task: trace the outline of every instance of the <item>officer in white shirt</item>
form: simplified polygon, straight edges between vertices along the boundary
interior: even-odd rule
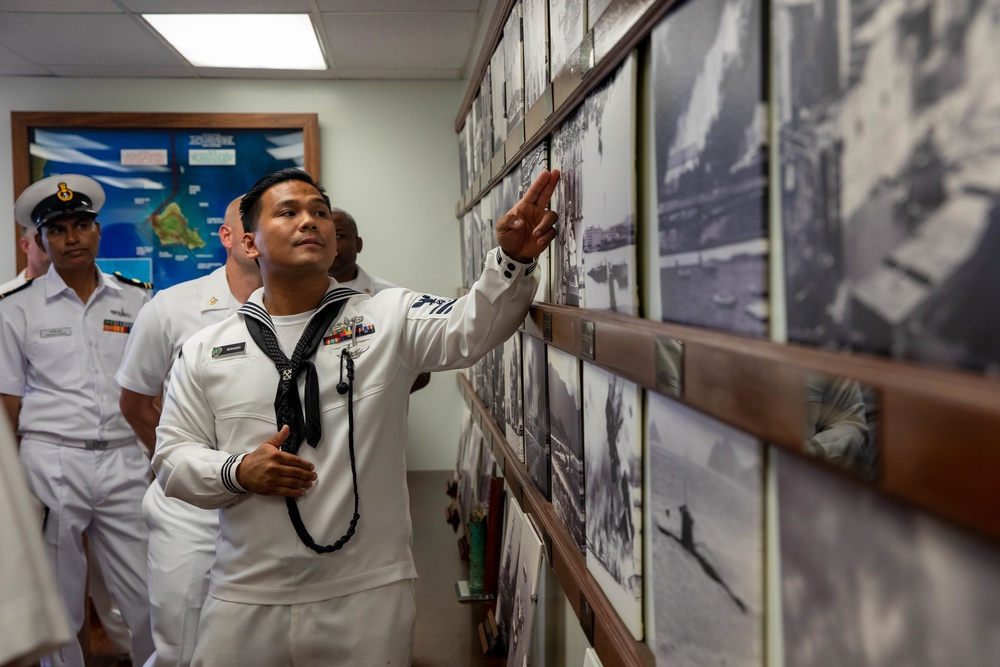
[[[208,275],[161,291],[140,311],[132,330],[116,379],[122,387],[120,405],[125,417],[151,452],[155,445],[155,430],[160,418],[159,398],[167,383],[170,369],[183,344],[192,334],[231,315],[262,284],[259,267],[247,257],[242,245],[243,230],[237,198],[228,205],[218,238],[226,250],[226,263]],[[165,496],[161,487],[154,482],[146,493],[143,503],[143,514],[149,533],[148,572],[155,652],[146,663],[146,667],[188,666],[193,653],[201,608],[207,593],[209,572],[215,557],[215,544],[219,529],[218,513]]]
[[[25,253],[27,260],[27,265],[16,277],[0,285],[0,294],[4,294],[22,285],[29,280],[33,279],[46,273],[50,264],[50,259],[41,246],[35,242],[35,238],[38,232],[33,225],[29,227],[22,227],[22,234],[18,241],[18,247]]]
[[[0,392],[11,423],[19,425],[21,462],[30,488],[47,510],[43,525],[45,543],[57,574],[57,586],[74,630],[82,628],[87,564],[81,541],[86,533],[91,556],[100,570],[132,634],[132,659],[142,664],[152,651],[146,573],[146,530],[141,518],[141,501],[148,485],[148,461],[118,406],[119,386],[114,379],[131,327],[141,307],[148,301],[151,285],[98,271],[95,262],[101,235],[96,215],[104,201],[104,191],[96,181],[81,175],[62,175],[42,179],[25,190],[15,204],[15,217],[21,225],[34,225],[39,231],[38,240],[53,262],[47,273],[0,299]],[[81,648],[75,640],[44,660],[42,664],[84,666]]]
[[[220,533],[207,600],[202,610],[193,666],[234,667],[245,665],[409,665],[414,625],[412,535],[406,486],[406,417],[410,388],[418,373],[469,366],[513,333],[527,314],[537,286],[536,258],[554,238],[556,214],[546,209],[559,172],[544,172],[517,205],[496,224],[499,247],[489,254],[482,276],[465,296],[450,300],[397,288],[369,297],[344,288],[326,275],[336,253],[336,235],[325,193],[304,171],[289,168],[265,177],[246,194],[241,204],[246,254],[259,261],[264,284],[235,315],[190,337],[174,366],[157,433],[154,470],[167,495],[220,511]]]
[[[342,286],[367,295],[373,295],[386,289],[397,287],[397,285],[366,272],[356,261],[363,248],[363,240],[359,235],[355,218],[344,209],[333,207],[330,212],[336,229],[337,239],[337,255],[328,271],[328,275],[333,278]],[[419,374],[411,389],[411,393],[428,386],[430,379],[430,372],[424,372]]]

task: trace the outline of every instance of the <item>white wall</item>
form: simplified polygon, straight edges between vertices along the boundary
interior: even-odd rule
[[[0,77],[0,165],[11,165],[10,111],[57,111],[318,113],[320,129],[322,180],[334,203],[355,215],[366,246],[358,261],[369,271],[395,283],[443,296],[453,296],[460,283],[459,230],[453,211],[459,192],[458,154],[454,120],[466,86],[465,82],[274,81],[151,79],[71,79]],[[448,469],[454,465],[461,404],[453,372],[434,375],[430,386],[412,397],[410,423],[409,468],[413,470]],[[0,281],[15,275],[14,234],[8,230],[0,235]],[[0,176],[0,210],[13,226],[13,181],[9,168],[5,177]]]

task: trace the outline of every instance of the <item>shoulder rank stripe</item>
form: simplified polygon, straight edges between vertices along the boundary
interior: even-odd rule
[[[12,295],[25,289],[31,285],[34,279],[27,279],[25,283],[15,288],[4,293],[0,293],[0,299],[2,299]]]
[[[129,278],[124,276],[119,272],[117,271],[112,274],[117,280],[125,284],[146,289],[147,290],[154,290],[154,285],[150,282],[144,282],[134,278]]]

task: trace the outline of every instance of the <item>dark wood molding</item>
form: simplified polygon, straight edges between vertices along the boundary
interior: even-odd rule
[[[512,494],[525,513],[532,515],[545,543],[551,545],[551,565],[572,607],[583,625],[585,619],[589,622],[589,614],[581,615],[581,600],[585,600],[586,604],[593,613],[593,646],[605,667],[654,667],[655,658],[646,644],[634,639],[587,568],[585,559],[550,503],[539,492],[524,466],[466,377],[460,374],[458,380],[460,392],[473,412],[481,421],[483,431],[491,431],[494,456],[503,463],[504,476],[512,490]]]

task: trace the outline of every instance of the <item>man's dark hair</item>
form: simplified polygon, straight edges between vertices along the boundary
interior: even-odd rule
[[[273,186],[283,182],[292,181],[300,181],[308,184],[315,188],[322,196],[328,207],[330,206],[330,200],[322,186],[312,178],[310,174],[300,168],[286,168],[271,173],[261,179],[243,196],[239,207],[241,219],[245,232],[251,233],[255,231],[261,210],[260,200],[265,192]]]

